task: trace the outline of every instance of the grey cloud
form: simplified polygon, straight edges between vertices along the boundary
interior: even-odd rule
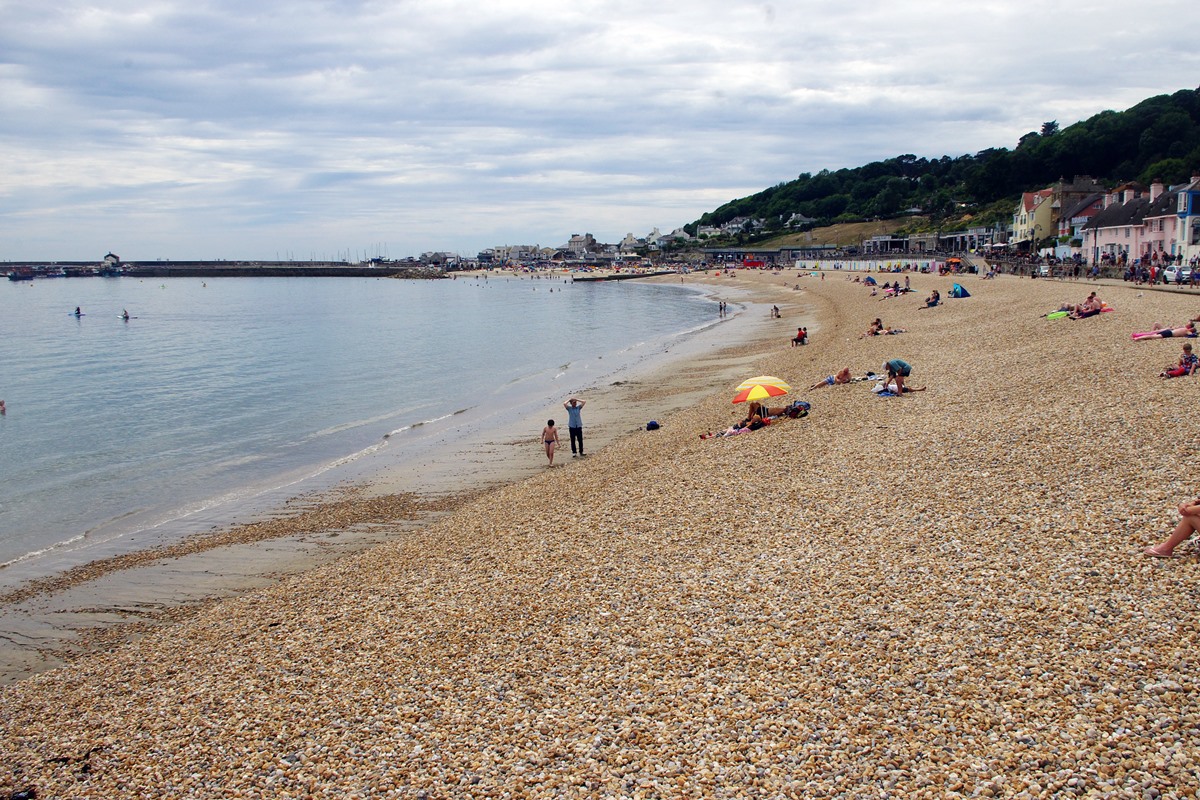
[[[1167,90],[1159,64],[1196,74],[1197,57],[1161,0],[1154,0],[1127,27],[1143,50],[1112,33],[1130,14],[1113,0],[1100,0],[1086,11],[1064,2],[963,3],[848,0],[831,6],[810,0],[795,3],[599,0],[590,3],[331,0],[305,3],[159,0],[54,6],[26,0],[7,3],[0,38],[0,88],[13,111],[0,119],[0,152],[17,180],[0,189],[0,206],[22,213],[19,238],[0,219],[0,257],[88,257],[97,247],[135,255],[141,245],[183,258],[217,238],[236,255],[269,255],[291,240],[299,251],[369,240],[467,252],[504,241],[555,243],[584,228],[603,238],[681,224],[722,202],[803,173],[858,164],[906,152],[933,158],[1007,145],[1048,118],[1063,124]],[[88,252],[62,253],[63,241],[78,241]],[[64,225],[78,225],[79,236],[53,237]]]

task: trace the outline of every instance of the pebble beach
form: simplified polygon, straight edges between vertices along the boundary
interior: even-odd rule
[[[779,375],[813,406],[809,416],[731,438],[700,438],[739,419],[727,370],[714,369],[711,390],[663,419],[660,431],[629,431],[579,461],[560,451],[555,468],[466,498],[401,536],[223,602],[0,689],[0,798],[32,789],[38,797],[400,798],[1191,797],[1200,789],[1200,627],[1196,619],[1200,550],[1187,542],[1172,559],[1147,559],[1141,548],[1164,539],[1177,520],[1176,504],[1198,494],[1191,471],[1200,431],[1194,409],[1200,377],[1163,380],[1156,375],[1180,356],[1177,340],[1131,342],[1130,333],[1200,315],[1200,296],[1109,282],[960,278],[972,296],[920,309],[931,288],[946,298],[955,279],[914,275],[912,294],[885,301],[836,271],[822,279],[785,272],[688,277],[688,281],[735,286],[785,308],[777,335],[726,353],[745,375]],[[845,366],[858,376],[894,357],[911,362],[917,395],[878,398],[867,382],[805,389]],[[1042,315],[1095,290],[1115,310],[1084,320],[1046,320]],[[807,347],[790,347],[799,303],[814,320]],[[908,332],[860,339],[874,317]],[[646,383],[638,402],[652,402],[656,387]]]

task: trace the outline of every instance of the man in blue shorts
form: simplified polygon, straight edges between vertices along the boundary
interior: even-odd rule
[[[898,359],[893,359],[885,362],[884,367],[888,377],[888,383],[893,382],[896,384],[896,392],[897,396],[902,396],[904,391],[904,379],[911,374],[911,366],[905,361]]]
[[[577,456],[584,457],[583,446],[583,428],[581,416],[581,411],[586,402],[573,397],[563,404],[568,414],[568,428],[573,458]],[[576,452],[578,442],[578,454]]]

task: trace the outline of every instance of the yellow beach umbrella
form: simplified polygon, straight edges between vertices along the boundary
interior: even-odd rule
[[[791,388],[786,382],[779,378],[772,376],[759,376],[749,379],[740,384],[735,391],[737,392],[732,402],[737,403],[760,401],[787,394]]]

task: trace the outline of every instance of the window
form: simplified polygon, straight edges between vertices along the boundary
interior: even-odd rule
[[[1125,238],[1130,238],[1131,236],[1131,228],[1126,226],[1125,231]]]

